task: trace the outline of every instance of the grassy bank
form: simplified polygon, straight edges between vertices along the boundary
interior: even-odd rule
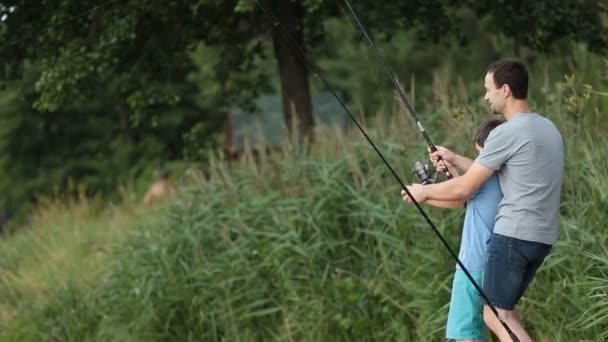
[[[206,174],[190,174],[178,198],[164,208],[144,209],[132,203],[116,208],[98,208],[87,201],[64,208],[56,205],[40,213],[29,228],[1,242],[0,338],[10,341],[155,340],[276,340],[297,341],[371,340],[442,341],[454,263],[414,208],[401,203],[398,185],[357,131],[341,132],[319,127],[316,142],[305,154],[302,147],[287,144],[282,151],[256,159],[249,152],[238,162],[228,162],[213,156]],[[527,324],[538,341],[600,341],[608,338],[608,252],[607,247],[608,191],[604,185],[608,174],[607,125],[601,116],[602,99],[592,99],[577,80],[550,85],[537,108],[557,123],[565,139],[567,165],[563,195],[560,239],[521,304]],[[473,152],[470,136],[487,111],[482,102],[453,94],[437,83],[439,110],[422,118],[435,139],[471,156]],[[364,121],[372,136],[403,178],[412,183],[410,170],[414,160],[425,158],[423,142],[408,116],[397,110],[391,115],[380,115]],[[454,249],[458,246],[463,210],[426,209]]]

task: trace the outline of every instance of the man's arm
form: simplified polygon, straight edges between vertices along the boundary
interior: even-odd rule
[[[495,171],[478,163],[474,163],[465,174],[461,176],[441,183],[426,185],[414,184],[408,187],[408,189],[417,202],[424,202],[430,200],[465,200],[481,187],[481,186]],[[404,195],[404,201],[407,201],[407,195]]]

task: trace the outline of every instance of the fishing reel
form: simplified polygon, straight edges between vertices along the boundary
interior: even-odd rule
[[[412,171],[422,185],[432,184],[436,183],[437,177],[437,173],[435,169],[427,164],[423,164],[419,161],[416,161],[412,170]]]

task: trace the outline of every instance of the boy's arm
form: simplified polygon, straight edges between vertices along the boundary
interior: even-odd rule
[[[442,146],[436,146],[437,150],[436,152],[430,152],[430,158],[436,168],[440,164],[439,159],[449,162],[454,167],[465,172],[472,166],[474,160],[464,156],[457,154]],[[449,171],[452,172],[452,170],[448,168]]]
[[[441,208],[458,208],[463,206],[466,201],[464,200],[428,200],[423,203],[436,207]]]
[[[456,154],[452,162],[457,168],[461,170],[466,172],[472,165],[474,161],[471,159],[467,157],[460,155]]]

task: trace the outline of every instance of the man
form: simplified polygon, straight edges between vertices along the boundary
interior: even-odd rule
[[[170,178],[170,173],[166,170],[162,170],[160,179],[153,184],[152,184],[144,196],[143,201],[145,205],[150,205],[154,202],[158,201],[166,197],[166,196],[174,194],[175,190]]]
[[[491,132],[482,151],[474,161],[441,147],[430,158],[436,162],[440,158],[467,171],[463,176],[438,184],[427,185],[413,184],[407,188],[418,202],[430,200],[455,200],[468,198],[496,171],[504,197],[499,206],[494,229],[488,248],[483,278],[483,289],[503,320],[521,341],[531,341],[531,338],[522,325],[515,306],[523,295],[535,274],[556,241],[559,228],[559,211],[564,165],[562,137],[553,123],[548,119],[531,111],[527,102],[528,80],[527,68],[521,61],[513,59],[501,59],[490,64],[485,77],[486,99],[494,113],[502,113],[507,121]],[[484,310],[484,319],[489,328],[503,341],[512,340],[486,304]],[[402,190],[403,201],[410,200]]]

